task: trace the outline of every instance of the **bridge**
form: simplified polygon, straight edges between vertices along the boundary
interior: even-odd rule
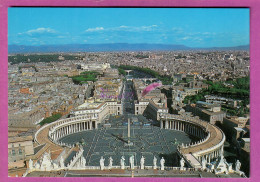
[[[145,82],[149,80],[150,82],[154,82],[159,80],[156,78],[134,78],[137,80],[141,80],[145,81]]]
[[[125,70],[128,74],[127,74],[128,76],[130,72],[134,70]]]

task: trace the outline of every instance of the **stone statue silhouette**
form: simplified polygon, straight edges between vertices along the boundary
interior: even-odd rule
[[[161,166],[161,170],[164,170],[165,159],[162,157],[160,161]]]
[[[103,155],[100,160],[100,169],[103,170],[104,170],[104,164],[105,158],[104,160]]]

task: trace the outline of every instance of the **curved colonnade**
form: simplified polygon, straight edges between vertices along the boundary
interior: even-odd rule
[[[70,118],[62,119],[61,119],[49,124],[43,126],[36,132],[35,137],[35,141],[39,144],[49,143],[53,143],[59,145],[61,144],[57,142],[60,138],[61,138],[67,135],[75,133],[86,130],[90,130],[97,129],[98,119],[97,117],[89,116],[79,116]]]
[[[77,116],[79,117],[75,117],[59,120],[53,123],[49,130],[48,137],[53,143],[60,144],[56,142],[61,138],[67,135],[83,131],[87,130],[91,130],[96,129],[98,128],[97,123],[98,123],[98,119],[97,117],[85,116]]]
[[[191,117],[186,117],[178,115],[168,114],[162,114],[160,117],[161,128],[175,130],[184,132],[199,139],[195,142],[187,145],[181,144],[178,148],[178,152],[183,156],[190,154],[201,164],[202,160],[204,159],[208,162],[215,159],[219,157],[223,154],[223,149],[225,140],[225,136],[223,132],[216,126],[204,121]],[[43,141],[46,142],[46,139],[41,142],[37,141],[39,140],[38,135],[41,133],[45,133],[45,137],[49,138],[49,143],[53,143],[57,145],[64,145],[57,141],[64,136],[82,131],[89,130],[97,129],[98,118],[91,116],[79,116],[65,119],[62,119],[46,125],[39,129],[35,135],[35,139],[38,144],[43,144]]]
[[[181,131],[198,138],[197,142],[189,144],[179,146],[179,153],[184,156],[187,154],[190,154],[196,158],[200,164],[204,158],[208,163],[209,162],[219,157],[223,154],[223,149],[225,140],[225,136],[222,130],[216,126],[204,121],[194,118],[190,117],[186,117],[178,115],[169,114],[160,115],[162,116],[160,122],[161,128]]]

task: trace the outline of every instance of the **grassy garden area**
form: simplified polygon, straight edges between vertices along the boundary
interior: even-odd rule
[[[228,114],[242,116],[249,113],[249,108],[246,107],[249,103],[250,85],[250,81],[249,77],[244,77],[242,78],[238,78],[234,81],[232,80],[224,82],[216,82],[214,83],[210,81],[206,81],[205,83],[209,85],[208,89],[202,89],[197,95],[191,96],[186,96],[184,100],[184,103],[195,103],[200,100],[203,101],[205,100],[204,96],[207,95],[214,95],[232,99],[237,100],[241,100],[240,105],[239,103],[239,108],[233,108],[226,106],[222,106],[222,110],[226,111]],[[228,84],[231,86],[226,86]]]
[[[51,116],[46,118],[39,123],[42,127],[44,124],[51,123],[61,118],[63,116],[59,113],[57,114],[55,114]]]
[[[93,82],[97,81],[97,76],[101,74],[100,73],[93,71],[85,71],[87,72],[82,72],[81,74],[77,76],[73,76],[71,77],[74,83],[77,84],[81,84],[89,82],[87,81],[91,81]]]
[[[120,68],[118,68],[119,74],[126,76],[124,75],[126,75],[126,71],[124,69]]]

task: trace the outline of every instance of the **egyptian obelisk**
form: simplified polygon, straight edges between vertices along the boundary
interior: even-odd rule
[[[130,118],[128,118],[128,144],[130,144]]]

